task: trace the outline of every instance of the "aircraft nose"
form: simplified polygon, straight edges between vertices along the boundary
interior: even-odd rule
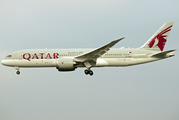
[[[9,61],[5,60],[2,60],[1,63],[2,65],[9,66]]]
[[[13,60],[7,60],[5,59],[1,61],[1,64],[7,66],[14,66],[14,64]]]
[[[2,60],[1,63],[3,65],[5,65],[5,60]]]

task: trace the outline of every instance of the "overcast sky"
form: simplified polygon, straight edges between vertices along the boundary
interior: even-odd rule
[[[93,77],[84,75],[84,68],[80,68],[73,72],[59,72],[54,68],[20,68],[21,73],[18,77],[14,68],[4,66],[0,64],[0,120],[179,120],[179,77],[178,73],[179,69],[178,59],[179,61],[178,51],[175,51],[176,56],[161,61],[128,67],[93,68],[94,73]],[[66,48],[97,48],[111,41],[125,36],[126,38],[114,46],[114,48],[125,47],[137,48],[144,44],[165,22],[175,21],[164,50],[179,49],[179,18],[178,14],[179,10],[179,0],[152,0],[148,1],[138,0],[81,0],[0,0],[0,60],[12,52],[25,49]]]

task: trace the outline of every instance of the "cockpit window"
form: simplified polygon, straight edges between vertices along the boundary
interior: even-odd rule
[[[5,56],[8,57],[12,57],[12,55],[7,55],[9,56]]]

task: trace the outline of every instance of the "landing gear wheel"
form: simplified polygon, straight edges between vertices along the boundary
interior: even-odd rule
[[[83,72],[87,75],[90,73],[88,72],[90,71],[86,70]]]
[[[92,77],[93,74],[93,71],[90,70],[89,73]]]
[[[93,71],[86,69],[84,72],[87,76],[88,74],[92,76],[93,75]]]
[[[16,74],[19,75],[20,73],[20,71],[17,71]]]

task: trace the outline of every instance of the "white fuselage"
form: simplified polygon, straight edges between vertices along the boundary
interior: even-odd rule
[[[72,59],[76,56],[80,55],[93,49],[40,49],[42,50],[36,49],[38,50],[25,50],[16,52],[11,54],[13,56],[11,57],[6,57],[2,62],[2,64],[9,66],[16,67],[56,67],[57,65],[57,59],[62,58],[72,58]],[[111,49],[103,55],[97,59],[96,63],[97,64],[92,67],[98,67],[117,66],[127,66],[145,63],[154,61],[162,59],[165,59],[163,58],[149,57],[153,54],[158,52],[156,51],[147,50],[135,49]],[[86,67],[82,64],[80,64],[76,66],[79,67]],[[74,58],[74,62],[79,62],[77,61],[76,61]],[[170,56],[165,56],[165,58],[169,57]]]

